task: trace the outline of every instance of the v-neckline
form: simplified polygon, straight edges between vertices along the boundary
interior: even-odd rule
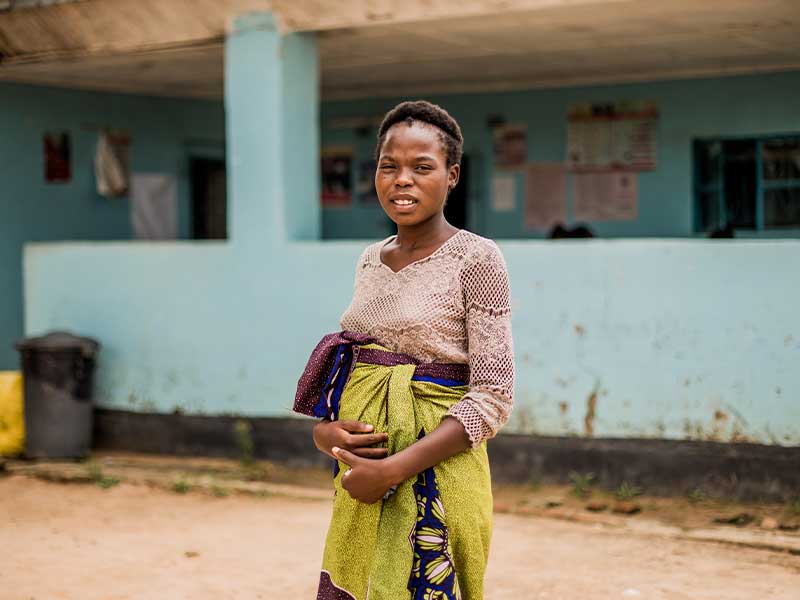
[[[397,234],[389,237],[384,242],[378,249],[377,253],[377,257],[379,264],[391,273],[395,275],[400,273],[412,266],[429,259],[438,253],[446,246],[457,236],[465,230],[459,229],[454,233],[437,248],[428,255],[415,260],[396,271],[383,262],[381,255],[381,249],[396,239]]]

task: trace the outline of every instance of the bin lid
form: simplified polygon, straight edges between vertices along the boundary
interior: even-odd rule
[[[86,337],[77,336],[69,332],[63,331],[54,331],[41,336],[26,338],[18,341],[15,346],[18,351],[34,350],[39,351],[62,351],[79,350],[84,357],[90,358],[96,355],[100,345],[96,340]]]

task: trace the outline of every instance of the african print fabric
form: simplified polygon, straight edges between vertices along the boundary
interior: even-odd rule
[[[324,552],[318,600],[483,600],[483,581],[491,533],[492,500],[488,460],[485,443],[446,460],[401,484],[382,501],[370,505],[354,500],[340,484],[346,466],[342,463],[335,468],[333,513]],[[393,454],[414,443],[420,437],[436,428],[449,409],[466,394],[468,374],[458,365],[419,364],[410,357],[391,352],[375,344],[362,345],[344,344],[338,346],[332,367],[319,387],[320,393],[312,414],[335,419],[357,420],[372,424],[377,432],[389,432],[388,453]]]

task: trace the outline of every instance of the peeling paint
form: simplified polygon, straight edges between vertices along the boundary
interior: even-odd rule
[[[597,399],[598,395],[599,383],[597,383],[587,399],[587,411],[584,420],[584,435],[587,437],[593,437],[594,433],[594,422],[596,417]]]

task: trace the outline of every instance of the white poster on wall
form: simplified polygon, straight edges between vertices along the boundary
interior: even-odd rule
[[[604,173],[574,173],[574,217],[576,221],[583,222],[632,220],[637,219],[638,209],[638,187],[637,174],[633,172],[617,171]]]
[[[491,207],[496,212],[513,212],[516,207],[516,174],[512,173],[498,173],[493,176],[492,184]]]
[[[131,219],[135,239],[144,240],[173,240],[177,238],[177,184],[176,177],[170,174],[140,173],[131,175],[130,201]]]
[[[524,223],[527,228],[542,231],[549,231],[554,225],[567,223],[567,200],[566,169],[564,163],[552,162],[534,162],[526,165],[525,183]]]

